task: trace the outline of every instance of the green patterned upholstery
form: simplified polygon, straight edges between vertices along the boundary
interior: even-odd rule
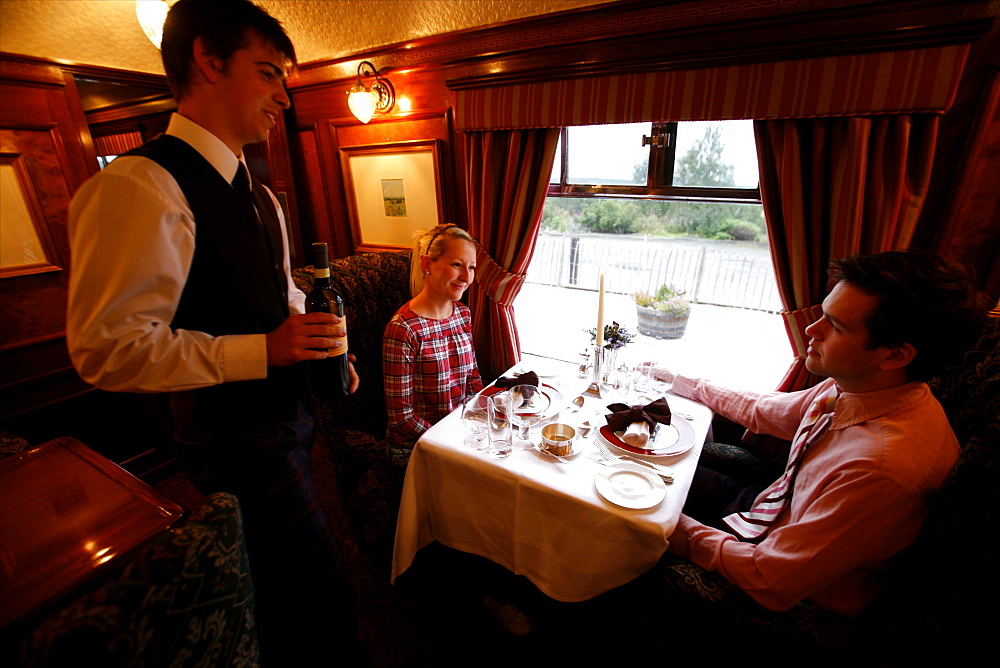
[[[232,494],[212,494],[182,527],[174,529],[145,548],[117,579],[71,602],[43,622],[23,642],[21,652],[26,666],[256,666],[260,664],[254,616],[254,595],[238,502]]]
[[[992,633],[996,595],[1000,590],[1000,576],[997,571],[996,527],[1000,525],[1000,317],[993,317],[974,349],[965,356],[964,365],[933,380],[930,386],[943,405],[963,450],[947,484],[935,498],[928,519],[916,543],[903,555],[899,565],[899,575],[888,595],[880,599],[877,614],[886,619],[887,630],[904,645],[924,648],[923,658],[929,643],[946,644],[936,649],[951,660],[979,645],[985,652]]]
[[[917,541],[900,555],[891,585],[861,616],[850,621],[825,612],[804,601],[788,612],[775,613],[763,608],[722,577],[668,553],[635,583],[642,587],[651,587],[660,593],[660,600],[683,600],[689,608],[725,633],[758,640],[763,637],[789,646],[836,649],[849,656],[861,651],[875,665],[895,665],[902,660],[927,661],[932,657],[955,659],[969,654],[972,647],[983,646],[991,636],[990,619],[1000,581],[997,574],[995,528],[1000,515],[1000,318],[992,318],[976,346],[966,355],[963,367],[950,369],[929,384],[947,412],[963,450],[947,484],[932,501],[930,515]],[[756,465],[740,448],[710,447],[707,455],[732,465]],[[664,603],[664,608],[676,614],[677,607]],[[885,653],[875,659],[870,647]]]
[[[367,253],[331,260],[331,284],[344,300],[348,324],[349,351],[356,356],[355,367],[360,379],[359,391],[343,400],[316,399],[314,410],[317,421],[317,434],[326,439],[333,459],[338,485],[359,542],[371,544],[393,536],[403,476],[410,452],[408,448],[389,447],[385,440],[387,417],[384,398],[382,366],[382,344],[384,328],[394,314],[409,298],[410,251],[389,251],[376,253]],[[293,280],[306,293],[312,288],[312,266],[293,271]]]

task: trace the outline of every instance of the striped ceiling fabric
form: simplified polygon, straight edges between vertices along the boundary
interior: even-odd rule
[[[456,91],[456,120],[459,131],[658,121],[795,118],[893,113],[944,112],[951,106],[970,47],[966,44],[931,48],[724,67],[638,73],[460,90]]]

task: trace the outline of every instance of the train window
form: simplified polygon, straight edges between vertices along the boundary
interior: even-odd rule
[[[552,197],[639,197],[648,199],[694,201],[760,202],[752,120],[643,123],[569,127],[562,130],[548,194]]]
[[[600,125],[564,129],[543,214],[541,230],[524,287],[514,304],[517,321],[531,325],[519,327],[522,353],[575,362],[591,340],[586,330],[596,327],[598,279],[605,274],[605,321],[616,321],[638,336],[623,351],[622,358],[657,357],[685,373],[710,378],[726,385],[762,391],[774,390],[793,357],[784,329],[757,184],[756,158],[751,122]],[[657,331],[641,321],[634,294],[655,294],[664,284],[682,293],[692,308],[683,333]],[[657,136],[662,131],[671,137],[660,142],[673,149],[668,155],[646,145],[636,150],[637,138]]]

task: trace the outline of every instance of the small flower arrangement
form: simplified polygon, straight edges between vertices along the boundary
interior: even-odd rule
[[[617,322],[613,322],[612,324],[604,326],[604,349],[611,350],[617,350],[623,347],[634,339],[636,334],[631,333]],[[590,335],[592,342],[596,340],[596,327],[585,331]]]
[[[633,295],[634,301],[639,306],[654,309],[675,317],[684,317],[689,315],[691,306],[689,301],[682,296],[686,293],[669,284],[664,284],[657,291],[655,296],[645,292],[638,292]]]

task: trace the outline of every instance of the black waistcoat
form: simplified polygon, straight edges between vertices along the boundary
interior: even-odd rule
[[[191,266],[171,327],[214,335],[261,334],[272,331],[288,317],[287,285],[282,264],[282,238],[273,202],[258,182],[254,181],[254,202],[261,217],[260,222],[248,200],[241,198],[207,160],[185,142],[169,135],[162,135],[129,153],[154,160],[174,177],[183,192],[194,215],[196,242]],[[189,426],[202,434],[220,430],[229,435],[260,432],[260,427],[292,417],[305,390],[305,368],[301,364],[290,367],[268,367],[268,379],[227,383],[203,389],[173,393],[171,403],[180,427]]]

